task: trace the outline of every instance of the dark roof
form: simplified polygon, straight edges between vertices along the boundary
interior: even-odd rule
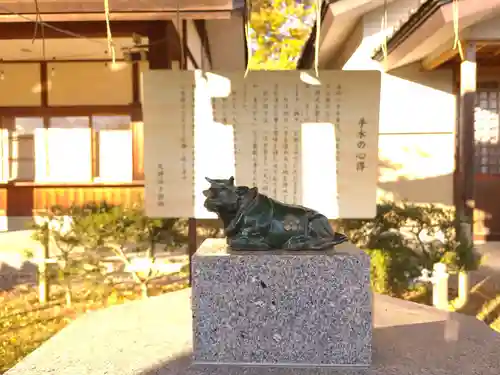
[[[391,52],[403,42],[417,29],[443,6],[452,2],[454,0],[421,0],[421,4],[417,9],[410,11],[409,15],[399,21],[399,25],[390,36],[387,41],[387,53]],[[297,69],[307,69],[312,67],[314,60],[314,48],[316,40],[316,26],[314,26],[310,36],[306,43],[298,62]],[[372,58],[377,61],[382,61],[384,54],[381,44],[373,53]],[[329,1],[323,1],[321,16],[323,20],[327,12],[329,5],[340,0],[331,0]]]

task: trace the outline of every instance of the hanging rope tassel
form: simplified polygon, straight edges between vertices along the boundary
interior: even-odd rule
[[[112,36],[110,22],[109,0],[104,0],[105,17],[107,33],[107,38],[108,50],[111,54],[112,59],[112,63],[115,64],[116,60],[116,56],[115,47]]]
[[[458,49],[459,55],[462,61],[464,60],[464,54],[462,44],[460,40],[459,31],[459,0],[453,0],[453,16],[454,36],[455,36],[453,49],[456,50]]]
[[[247,63],[244,75],[244,78],[246,78],[250,69],[250,61],[252,57],[251,38],[250,32],[251,22],[252,3],[251,0],[247,0],[246,3],[246,14],[247,12],[246,18],[245,29],[245,33],[247,48]]]

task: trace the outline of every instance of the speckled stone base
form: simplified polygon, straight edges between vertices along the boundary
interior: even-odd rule
[[[372,319],[372,298],[370,286],[370,260],[366,254],[351,244],[340,244],[333,252],[232,252],[225,246],[225,240],[208,239],[202,244],[193,258],[193,279],[192,300],[193,322],[193,352],[195,364],[307,367],[368,367],[371,363]]]

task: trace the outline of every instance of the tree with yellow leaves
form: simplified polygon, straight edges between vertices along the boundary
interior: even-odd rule
[[[249,33],[252,54],[249,64],[250,70],[280,70],[295,69],[302,50],[311,32],[312,26],[315,20],[315,0],[247,0],[251,11]]]

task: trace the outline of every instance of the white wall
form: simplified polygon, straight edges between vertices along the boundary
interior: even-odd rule
[[[379,184],[378,197],[388,199],[405,199],[419,203],[433,203],[453,205],[453,185],[456,100],[453,91],[453,79],[451,70],[447,69],[430,72],[422,71],[419,62],[384,74],[382,80],[379,146]],[[397,25],[399,20],[406,19],[410,10],[418,8],[420,0],[396,0],[387,7],[387,30],[381,27],[385,12],[383,6],[365,15],[337,58],[331,65],[338,65],[345,70],[381,70],[382,65],[371,58],[375,48],[379,46],[392,27]]]

